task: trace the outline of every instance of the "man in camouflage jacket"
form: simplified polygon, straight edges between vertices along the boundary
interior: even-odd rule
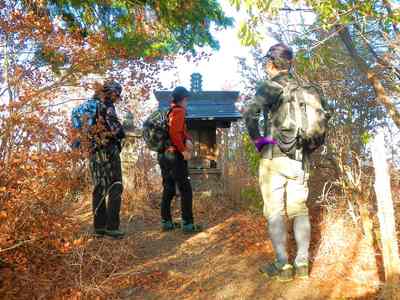
[[[123,189],[121,164],[120,155],[122,138],[125,138],[125,132],[117,116],[114,104],[119,101],[122,88],[117,82],[111,81],[107,81],[103,86],[101,91],[97,93],[93,96],[99,100],[99,108],[96,126],[96,132],[94,140],[94,146],[90,158],[90,168],[94,185],[93,196],[94,230],[97,235],[108,235],[117,238],[121,238],[125,233],[119,229],[120,223],[120,217],[121,197]]]
[[[309,249],[311,232],[307,206],[308,188],[307,155],[307,151],[300,151],[304,159],[298,159],[295,152],[290,154],[282,151],[273,137],[268,121],[268,113],[282,103],[282,97],[288,96],[283,91],[287,85],[296,83],[289,73],[293,59],[293,51],[284,44],[278,44],[271,47],[266,56],[266,70],[270,79],[262,83],[257,89],[254,99],[248,106],[244,115],[247,129],[249,134],[261,156],[259,172],[259,181],[264,202],[264,214],[267,219],[269,235],[272,241],[276,255],[276,261],[263,267],[259,270],[270,277],[275,277],[282,281],[292,281],[295,272],[297,277],[306,278],[308,274]],[[297,245],[297,255],[293,266],[289,261],[286,247],[287,241],[286,215],[294,221],[294,232]],[[261,112],[265,115],[264,129],[261,134],[259,127]]]

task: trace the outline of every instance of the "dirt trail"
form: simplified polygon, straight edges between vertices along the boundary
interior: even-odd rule
[[[320,233],[314,231],[313,255],[315,259],[310,280],[298,280],[288,283],[280,283],[268,280],[257,271],[259,266],[273,259],[272,247],[266,236],[265,222],[262,217],[243,212],[237,212],[226,209],[212,210],[215,205],[211,203],[196,212],[207,224],[205,231],[194,235],[187,235],[179,231],[164,233],[159,229],[157,208],[140,210],[128,221],[126,215],[123,222],[128,233],[124,240],[94,239],[89,241],[85,251],[92,254],[83,258],[81,263],[94,268],[82,272],[83,281],[92,283],[82,287],[91,293],[110,299],[269,299],[376,299],[375,294],[379,284],[374,263],[365,263],[365,257],[372,255],[359,238],[349,236],[349,241],[336,244],[338,249],[332,249],[323,241],[314,242]],[[340,221],[328,230],[343,230]],[[91,278],[93,270],[103,275]],[[337,257],[332,257],[329,251],[333,251]]]

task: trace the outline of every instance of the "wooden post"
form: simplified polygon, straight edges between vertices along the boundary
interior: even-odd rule
[[[390,177],[386,157],[384,135],[381,130],[375,137],[371,145],[372,157],[375,170],[375,182],[374,187],[377,199],[378,215],[380,225],[380,229],[382,249],[385,272],[385,278],[388,283],[396,279],[400,274],[400,262],[395,224],[395,217],[391,192]]]

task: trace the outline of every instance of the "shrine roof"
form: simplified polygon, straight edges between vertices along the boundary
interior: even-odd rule
[[[187,119],[198,120],[223,120],[236,121],[241,118],[241,113],[236,109],[235,103],[239,96],[239,92],[235,91],[203,91],[196,93],[191,93],[188,102]],[[171,91],[155,91],[155,95],[159,103],[159,108],[166,109],[170,106],[171,100]]]

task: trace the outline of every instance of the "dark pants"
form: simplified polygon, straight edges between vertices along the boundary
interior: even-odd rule
[[[93,203],[94,225],[94,229],[101,229],[105,228],[111,230],[119,229],[120,221],[119,212],[120,214],[121,200],[121,195],[123,190],[122,179],[122,172],[121,167],[120,152],[117,146],[113,146],[106,149],[98,150],[93,153],[90,158],[90,167],[94,186],[93,195]]]
[[[172,221],[171,210],[171,202],[176,193],[176,186],[177,184],[181,197],[181,207],[182,219],[185,224],[193,223],[192,200],[193,197],[191,184],[188,169],[188,164],[180,153],[174,152],[166,152],[159,155],[159,162],[161,169],[163,181],[163,191],[161,207],[161,216],[164,221]]]

